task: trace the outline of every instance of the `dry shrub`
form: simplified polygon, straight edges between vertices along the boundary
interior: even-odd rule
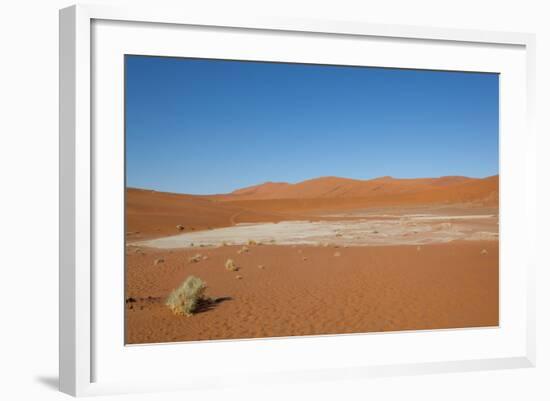
[[[196,310],[201,300],[205,300],[204,293],[207,287],[206,283],[198,277],[193,276],[189,276],[180,286],[171,292],[166,301],[166,305],[170,308],[173,313],[177,315],[182,315],[191,316]]]
[[[200,254],[195,254],[195,255],[189,258],[188,261],[191,263],[197,263],[202,259],[202,255]]]
[[[230,271],[238,271],[238,268],[235,263],[232,259],[228,259],[225,264],[225,268]]]
[[[249,250],[250,249],[246,246],[242,246],[242,248],[237,251],[238,254],[247,253]]]
[[[248,240],[248,245],[251,246],[257,245],[257,242],[254,240]]]

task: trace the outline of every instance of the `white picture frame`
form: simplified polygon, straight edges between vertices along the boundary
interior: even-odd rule
[[[493,32],[391,25],[379,25],[356,21],[295,20],[288,18],[248,18],[237,15],[187,15],[184,10],[168,10],[152,8],[114,8],[107,6],[79,5],[60,10],[60,390],[74,396],[101,394],[205,388],[244,384],[254,384],[396,375],[410,375],[426,373],[531,367],[535,365],[535,336],[534,273],[536,261],[533,255],[536,213],[535,204],[535,134],[532,126],[534,105],[534,34]],[[151,374],[150,379],[125,377],[112,374],[103,377],[99,367],[109,364],[113,371],[121,369],[116,358],[110,359],[104,337],[97,335],[97,325],[104,327],[109,322],[94,304],[94,291],[102,282],[93,271],[98,257],[94,252],[94,241],[101,213],[97,213],[95,176],[99,167],[97,155],[106,145],[94,143],[93,126],[101,126],[94,118],[94,68],[110,67],[110,58],[104,65],[94,59],[103,46],[112,52],[124,52],[125,36],[137,36],[145,26],[158,28],[148,36],[150,43],[140,43],[146,51],[155,53],[155,42],[183,26],[215,30],[216,35],[228,35],[227,31],[262,35],[276,43],[278,34],[357,40],[370,38],[440,46],[455,46],[457,52],[478,48],[480,54],[491,48],[497,52],[484,70],[520,75],[501,93],[506,103],[513,88],[520,90],[518,115],[505,121],[503,129],[510,133],[500,147],[506,156],[501,159],[501,171],[510,171],[514,167],[515,174],[504,174],[501,199],[519,214],[504,219],[503,230],[521,229],[523,240],[510,257],[510,267],[517,268],[518,279],[505,275],[506,284],[518,286],[517,300],[517,331],[505,324],[486,335],[485,341],[499,342],[499,333],[513,332],[497,350],[460,355],[460,349],[449,359],[418,359],[413,355],[398,362],[382,357],[361,363],[362,356],[331,362],[331,347],[338,351],[344,342],[363,344],[391,336],[394,345],[401,341],[399,335],[392,334],[303,338],[299,340],[260,340],[240,341],[233,350],[230,342],[211,342],[201,345],[200,352],[207,352],[213,357],[233,358],[240,354],[249,364],[256,346],[261,356],[269,359],[275,353],[292,356],[297,344],[312,357],[322,350],[328,354],[323,364],[315,361],[311,365],[296,363],[296,369],[285,369],[285,358],[277,362],[275,370],[250,369],[240,378],[197,372],[184,379]],[[442,337],[442,347],[454,334],[448,331],[444,333],[412,333],[418,343],[432,343],[432,337]],[[148,356],[158,362],[170,358],[169,348],[179,345],[163,345],[156,349],[149,347]],[[481,334],[475,330],[460,331],[458,341],[474,343]],[[134,364],[142,355],[139,350],[119,343],[121,354],[127,353]],[[421,60],[421,56],[412,67],[442,69],[448,64]],[[477,70],[474,62],[467,61],[453,68]],[[119,294],[106,288],[106,299],[117,299]],[[106,27],[98,35],[94,43],[94,24]],[[516,113],[509,102],[500,111]],[[186,353],[196,356],[196,350],[188,345]],[[505,66],[508,56],[516,68]],[[114,26],[117,22],[140,25]],[[387,61],[380,61],[380,65],[387,66]],[[125,30],[133,35],[119,33]],[[514,134],[509,127],[517,128]],[[162,52],[171,51],[167,46]],[[503,52],[502,60],[497,54]]]

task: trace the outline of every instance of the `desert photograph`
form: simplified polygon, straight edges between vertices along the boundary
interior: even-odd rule
[[[407,330],[457,329],[499,326],[499,83],[497,74],[327,65],[141,56],[125,56],[125,296],[124,303],[126,344],[392,332]]]

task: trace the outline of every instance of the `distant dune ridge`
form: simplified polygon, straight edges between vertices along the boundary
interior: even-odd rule
[[[498,207],[499,175],[485,178],[471,178],[459,176],[450,176],[435,178],[403,179],[384,177],[368,180],[362,180],[334,177],[322,177],[308,180],[294,184],[270,182],[236,190],[229,194],[211,195],[193,195],[166,193],[149,190],[128,188],[126,192],[126,215],[127,231],[146,237],[156,237],[173,233],[176,226],[181,224],[185,226],[182,231],[197,230],[229,226],[244,222],[273,222],[312,219],[312,215],[321,212],[332,212],[383,207],[427,205],[450,205],[457,204],[475,207]]]
[[[438,202],[469,201],[496,202],[498,198],[498,175],[480,179],[458,176],[448,176],[437,178],[399,179],[387,176],[369,180],[360,180],[337,177],[322,177],[308,180],[294,184],[269,182],[237,190],[228,195],[224,195],[222,199],[233,200],[283,199],[322,198],[377,198],[385,196],[389,197],[397,195],[411,195],[415,194],[420,198],[425,199],[428,203],[433,200]]]

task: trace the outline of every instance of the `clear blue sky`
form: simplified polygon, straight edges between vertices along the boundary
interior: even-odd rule
[[[198,194],[225,193],[235,189],[268,181],[296,182],[321,176],[336,176],[364,179],[387,175],[400,178],[458,175],[482,177],[498,174],[498,74],[489,74],[333,66],[187,59],[138,56],[126,56],[126,157],[128,186],[174,192]]]

